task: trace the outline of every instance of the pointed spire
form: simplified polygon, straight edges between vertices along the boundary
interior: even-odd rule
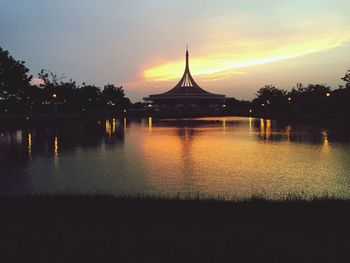
[[[186,70],[189,70],[189,54],[188,49],[188,45],[187,43],[186,52]]]

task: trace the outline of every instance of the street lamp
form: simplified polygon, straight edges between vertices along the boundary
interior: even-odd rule
[[[55,117],[57,110],[57,103],[56,98],[57,100],[57,95],[58,94],[54,93],[52,95],[53,100],[54,112],[55,113],[53,113]]]
[[[326,96],[329,97],[331,95],[328,91],[328,93],[326,93]]]

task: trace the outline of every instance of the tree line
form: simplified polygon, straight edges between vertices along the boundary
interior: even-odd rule
[[[310,84],[305,86],[301,83],[299,83],[289,91],[277,88],[272,85],[268,85],[258,90],[254,99],[252,100],[251,105],[252,110],[259,112],[283,113],[308,114],[313,114],[350,113],[350,70],[348,70],[344,77],[340,78],[345,82],[345,86],[340,85],[337,89],[332,89],[328,84]]]
[[[18,61],[0,47],[0,114],[27,113],[48,113],[52,112],[67,113],[121,113],[126,111],[130,108],[140,109],[144,108],[144,104],[140,102],[132,104],[126,96],[122,87],[118,87],[112,84],[108,84],[101,88],[97,86],[84,84],[79,85],[73,80],[66,81],[64,77],[42,69],[38,76],[41,82],[35,85],[31,84],[33,76],[29,75],[29,70],[25,65],[25,61]],[[335,89],[325,84],[310,84],[306,86],[299,83],[289,91],[268,85],[258,90],[253,101],[247,101],[232,99],[226,100],[225,110],[238,110],[261,113],[293,113],[297,114],[342,113],[350,113],[350,68],[342,79],[346,84]]]
[[[83,83],[79,86],[74,80],[65,81],[64,75],[60,76],[43,69],[38,75],[41,83],[35,84],[31,84],[33,76],[29,75],[29,70],[25,65],[25,61],[18,61],[11,56],[8,51],[3,50],[0,46],[0,113],[5,114],[28,113],[34,113],[38,114],[43,113],[57,112],[62,113],[82,113],[87,112],[102,113],[119,113],[127,110],[131,105],[130,100],[126,97],[122,87],[118,87],[112,84],[108,84],[101,88],[94,85],[90,85]]]

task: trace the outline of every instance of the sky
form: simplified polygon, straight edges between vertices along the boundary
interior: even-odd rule
[[[81,83],[94,84],[100,86],[110,83],[123,86],[127,96],[135,102],[150,94],[165,92],[177,84],[184,72],[186,44],[189,45],[191,71],[194,78],[201,87],[211,92],[224,94],[239,99],[252,99],[259,88],[270,84],[289,90],[298,83],[326,83],[336,88],[343,83],[340,79],[350,67],[350,21],[348,13],[350,9],[349,0],[209,0],[36,0],[0,0],[0,46],[11,53],[16,59],[26,61],[26,65],[34,76],[43,68]]]

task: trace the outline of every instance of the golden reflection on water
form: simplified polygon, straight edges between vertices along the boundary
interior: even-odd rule
[[[58,164],[59,150],[59,142],[57,134],[54,138],[54,163],[56,167],[57,167],[59,163]]]
[[[164,186],[161,182],[166,181],[166,187],[170,187],[179,191],[201,191],[210,192],[216,187],[223,189],[232,184],[232,179],[237,180],[232,170],[239,169],[242,163],[239,157],[241,149],[248,149],[249,141],[243,140],[235,140],[234,144],[230,143],[232,138],[223,139],[223,137],[217,136],[212,137],[211,135],[206,133],[200,128],[182,127],[184,128],[170,127],[157,129],[151,136],[145,137],[142,146],[143,159],[147,169],[151,172],[152,176],[153,187],[158,191],[164,191]],[[253,164],[253,160],[246,159],[245,162]]]
[[[260,121],[260,136],[263,137],[264,137],[265,129],[264,119],[261,118]]]
[[[124,117],[123,122],[124,128],[124,132],[126,132],[127,128],[127,119],[128,118]]]
[[[252,133],[252,126],[253,118],[251,117],[249,117],[249,135],[253,134]]]
[[[226,131],[226,118],[225,116],[222,120],[222,125],[224,133],[225,135]]]
[[[116,123],[116,119],[114,118],[113,117],[112,121],[107,119],[105,122],[105,132],[109,139],[111,139],[113,134],[117,133],[116,132],[117,125]]]
[[[221,119],[221,125],[205,126],[191,124],[191,127],[153,126],[153,132],[145,136],[139,135],[135,137],[141,138],[142,148],[138,151],[141,155],[140,159],[149,173],[148,182],[155,191],[187,192],[185,191],[225,193],[248,196],[259,191],[265,191],[269,193],[285,193],[296,191],[303,191],[311,193],[327,192],[332,184],[332,190],[342,187],[335,180],[333,169],[334,163],[332,158],[318,155],[323,152],[329,152],[328,132],[323,132],[323,143],[317,147],[307,141],[301,143],[300,139],[291,143],[292,126],[275,127],[271,120],[257,119],[259,126],[254,126],[254,118],[238,119]],[[260,140],[267,141],[275,140],[273,144],[258,144]],[[321,158],[316,169],[315,158]],[[223,132],[231,136],[222,136]],[[276,137],[271,135],[276,132]]]
[[[264,120],[266,119],[260,119],[260,135],[264,140],[268,141],[270,140],[271,132],[271,121],[270,119]],[[265,123],[266,121],[266,125]]]
[[[37,139],[38,134],[35,129],[23,133],[22,150],[26,158],[33,159],[28,166],[28,174],[33,175],[39,189],[55,189],[59,186],[69,190],[84,189],[92,189],[99,193],[115,194],[136,193],[176,195],[178,193],[202,193],[206,195],[239,196],[249,197],[253,194],[266,193],[270,195],[302,192],[309,196],[327,193],[342,197],[350,197],[350,184],[349,133],[344,143],[332,130],[323,130],[317,127],[309,127],[296,124],[292,126],[274,121],[261,119],[234,117],[188,120],[167,120],[155,121],[150,117],[143,120],[129,120],[127,134],[123,133],[123,119],[111,119],[101,123],[95,132],[100,139],[86,142],[85,129],[69,130],[49,129],[45,137]],[[0,138],[0,145],[5,149],[11,149],[13,143],[17,143],[18,131]],[[50,172],[55,175],[63,175],[60,181],[50,180],[45,184],[45,179]],[[111,135],[118,143],[106,143]],[[52,161],[47,162],[46,154],[48,149]],[[45,150],[45,154],[35,154],[41,151]],[[274,143],[261,143],[267,140]],[[73,147],[79,150],[73,152]],[[11,159],[16,160],[16,155]]]
[[[327,131],[323,131],[325,132],[322,132],[323,138],[323,152],[328,153],[329,153],[329,143]]]
[[[106,120],[105,123],[105,130],[106,136],[107,134],[110,139],[111,137],[112,129],[111,127],[110,120]]]
[[[271,120],[267,119],[266,122],[266,126],[265,139],[268,140],[270,139],[271,131]]]
[[[29,160],[33,159],[32,158],[32,134],[30,131],[28,134],[28,152]]]
[[[148,128],[149,132],[152,132],[152,117],[149,117],[148,120]]]

